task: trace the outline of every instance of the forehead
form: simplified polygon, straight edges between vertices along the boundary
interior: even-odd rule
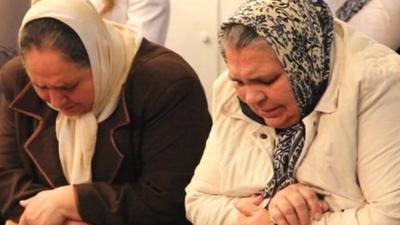
[[[52,49],[39,49],[33,46],[29,51],[25,52],[24,57],[24,61],[25,67],[32,82],[49,85],[60,85],[64,83],[76,82],[83,78],[84,71],[87,71],[87,68],[80,65],[67,60],[65,56],[60,52],[56,50]]]
[[[257,43],[241,48],[236,48],[232,45],[228,45],[226,49],[226,60],[228,68],[232,76],[245,77],[258,75],[275,73],[279,72],[283,72],[284,68],[281,62],[275,53],[273,49],[264,43]]]

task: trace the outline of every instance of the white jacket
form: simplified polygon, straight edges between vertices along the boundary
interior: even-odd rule
[[[324,214],[320,221],[313,221],[313,225],[400,225],[400,56],[389,49],[354,31],[342,23],[336,22],[332,73],[328,88],[313,112],[303,120],[306,127],[306,138],[302,155],[298,162],[296,175],[299,182],[311,185],[319,192],[323,193],[332,210]],[[241,112],[233,85],[226,73],[219,77],[214,86],[213,113],[213,125],[204,154],[191,182],[186,189],[187,195],[185,201],[188,218],[196,225],[235,225],[238,213],[232,204],[235,200],[259,192],[273,176],[271,161],[272,150],[275,143],[275,134],[273,129],[261,125],[247,118]]]

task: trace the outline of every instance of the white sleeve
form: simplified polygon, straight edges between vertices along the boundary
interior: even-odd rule
[[[225,148],[220,144],[218,127],[219,119],[218,120],[221,108],[218,103],[218,94],[226,81],[225,77],[227,77],[227,71],[225,71],[214,84],[213,90],[212,107],[213,126],[210,132],[203,155],[199,164],[196,169],[191,181],[186,188],[185,206],[187,218],[195,225],[233,225],[237,223],[237,218],[239,214],[238,210],[234,206],[234,202],[237,198],[227,196],[223,191],[222,184],[221,157],[221,149]]]
[[[349,22],[354,28],[368,35],[376,40],[381,43],[395,50],[400,47],[400,0],[371,0],[368,4],[363,7],[357,14],[353,16]]]
[[[200,163],[197,167],[194,175],[190,183],[186,188],[186,196],[185,200],[186,214],[187,218],[194,224],[199,225],[233,225],[237,223],[238,212],[235,208],[233,202],[236,200],[221,193],[221,175],[218,161],[219,159],[217,149],[215,145],[216,141],[214,139],[213,130],[212,130],[208,139],[205,151],[203,155]]]
[[[129,0],[128,9],[128,18],[127,25],[132,25],[139,28],[142,31],[145,38],[151,41],[159,44],[164,45],[165,42],[169,24],[170,12],[170,4],[169,0]]]
[[[400,60],[398,55],[393,53],[385,57],[372,60],[364,59],[370,63],[362,72],[366,73],[366,78],[359,82],[360,87],[359,100],[357,139],[357,173],[358,181],[364,197],[365,201],[361,207],[326,213],[320,221],[314,221],[312,225],[336,225],[340,224],[363,225],[375,225],[379,224],[390,225],[396,225],[400,224],[400,119],[399,115],[400,109]]]

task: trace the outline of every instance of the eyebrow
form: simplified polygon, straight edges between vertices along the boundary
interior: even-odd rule
[[[234,77],[232,73],[229,73],[228,75],[230,80],[235,81],[242,81],[239,79]]]
[[[72,84],[65,84],[58,86],[52,86],[40,85],[36,83],[32,82],[31,82],[33,86],[34,86],[40,89],[54,89],[65,90],[72,89],[77,86],[79,82],[76,82]]]
[[[254,82],[264,82],[271,83],[275,81],[279,78],[281,74],[277,73],[275,74],[274,74],[269,78],[265,78],[265,75],[257,75],[247,80],[247,81]],[[242,82],[244,81],[240,79],[235,77],[234,76],[232,73],[229,73],[228,77],[229,75],[230,80],[237,82]]]

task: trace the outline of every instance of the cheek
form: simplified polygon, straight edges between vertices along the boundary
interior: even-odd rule
[[[48,101],[48,97],[47,92],[40,90],[36,88],[34,88],[35,91],[38,96],[44,101]]]
[[[82,105],[85,105],[85,107],[90,107],[93,105],[94,99],[94,92],[93,85],[89,82],[85,84],[84,84],[77,90],[72,93],[70,93],[70,99],[76,103],[78,103]]]
[[[292,90],[289,95],[288,95],[286,100],[287,104],[287,108],[289,112],[291,118],[295,120],[300,120],[300,112],[297,100]]]
[[[84,92],[78,92],[69,95],[69,99],[75,103],[84,104],[86,105],[92,102],[93,100],[92,95]]]
[[[245,88],[235,87],[237,95],[238,95],[239,99],[243,101],[245,100],[245,95],[246,97],[245,93],[246,93],[244,89]]]

